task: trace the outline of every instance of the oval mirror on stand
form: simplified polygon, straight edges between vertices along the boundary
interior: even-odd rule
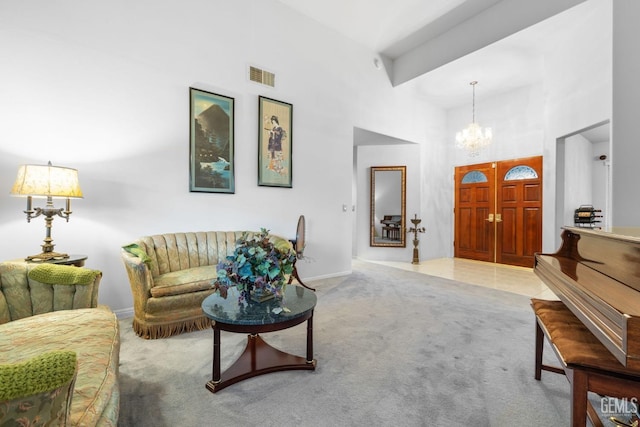
[[[406,199],[406,166],[373,166],[371,170],[371,197],[370,206],[371,210],[370,221],[370,247],[406,247],[405,203]]]
[[[296,235],[296,240],[294,246],[296,253],[298,259],[302,259],[303,257],[304,248],[306,243],[305,238],[305,230],[306,226],[305,219],[304,215],[301,215],[298,221]]]
[[[291,284],[294,278],[304,287],[313,291],[316,289],[310,287],[303,283],[298,274],[296,265],[298,260],[303,259],[305,255],[303,255],[306,243],[306,224],[304,215],[300,215],[297,226],[295,239],[291,241],[293,245],[294,249],[296,253],[296,259],[294,263],[293,270],[289,278],[288,284]]]

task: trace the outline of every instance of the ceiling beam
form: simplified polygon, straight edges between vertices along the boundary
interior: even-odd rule
[[[427,29],[421,32],[429,37],[414,48],[394,58],[390,56],[399,49],[392,47],[381,53],[388,76],[393,86],[399,85],[516,33],[581,3],[587,0],[501,0],[456,25],[443,29],[441,23],[448,19],[446,14],[440,23],[434,22],[438,27],[437,31]],[[460,22],[460,11],[453,10],[450,14],[456,15],[456,21]]]

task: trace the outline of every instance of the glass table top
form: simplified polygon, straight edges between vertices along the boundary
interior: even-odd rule
[[[250,300],[239,301],[239,291],[234,287],[229,287],[226,299],[215,293],[205,298],[202,304],[202,310],[209,319],[225,324],[246,325],[264,325],[285,322],[305,315],[315,307],[318,298],[314,292],[297,285],[286,285],[282,299],[275,298],[262,302],[257,302]]]

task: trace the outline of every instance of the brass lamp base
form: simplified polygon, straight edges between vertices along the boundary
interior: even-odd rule
[[[44,262],[52,260],[59,260],[69,258],[69,255],[65,253],[58,253],[53,250],[55,246],[51,237],[51,231],[53,218],[52,217],[52,212],[58,212],[54,209],[50,209],[45,211],[44,215],[46,215],[45,221],[46,225],[46,235],[41,246],[43,252],[39,254],[26,257],[25,260],[29,261],[38,262]]]
[[[413,248],[413,255],[412,264],[420,264],[419,255],[419,250],[417,246]],[[414,247],[416,244],[417,243],[414,243]]]
[[[64,259],[69,258],[69,255],[64,253],[60,253],[49,251],[51,252],[44,252],[40,254],[34,255],[29,256],[25,258],[26,261],[43,262],[53,260]]]
[[[414,244],[412,264],[420,264],[419,255],[419,250],[418,246],[419,244],[418,233],[423,233],[426,231],[424,227],[418,227],[422,220],[417,218],[417,214],[416,213],[411,221],[414,226],[410,228],[407,232],[411,232],[414,233],[413,246]]]

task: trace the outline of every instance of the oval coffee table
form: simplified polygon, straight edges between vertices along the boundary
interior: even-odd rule
[[[283,299],[273,299],[260,303],[252,301],[238,301],[239,293],[235,287],[229,288],[227,298],[223,298],[217,293],[208,296],[202,303],[202,311],[212,322],[214,338],[213,349],[213,370],[212,379],[206,383],[206,388],[214,393],[228,386],[248,378],[268,373],[287,370],[315,370],[316,361],[313,357],[313,344],[312,325],[314,309],[317,301],[315,293],[298,285],[286,285]],[[307,320],[307,339],[306,358],[286,353],[271,346],[262,339],[259,334],[287,329]],[[248,333],[246,348],[236,361],[222,374],[220,367],[220,334],[222,330],[231,332]]]

